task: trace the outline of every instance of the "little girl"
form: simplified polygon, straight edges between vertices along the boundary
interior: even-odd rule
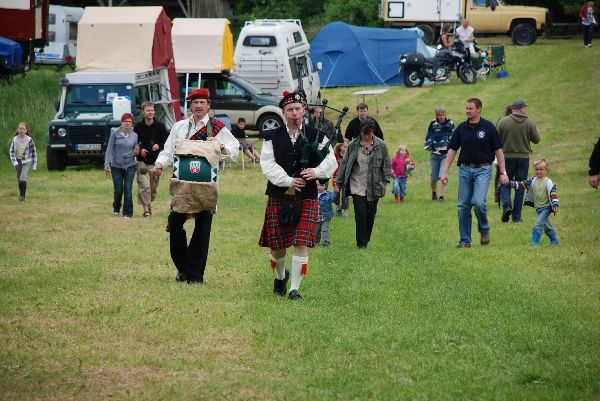
[[[15,166],[19,189],[19,200],[24,202],[26,190],[28,175],[30,169],[37,170],[37,153],[35,145],[29,134],[29,130],[27,124],[24,122],[20,122],[10,143],[10,147],[9,151],[12,164]]]
[[[395,156],[392,160],[392,173],[394,180],[392,191],[395,203],[404,202],[404,198],[406,194],[406,181],[411,172],[416,169],[416,165],[410,157],[408,147],[402,144],[398,148]]]

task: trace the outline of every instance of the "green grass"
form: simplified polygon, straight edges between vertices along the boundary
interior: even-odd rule
[[[219,214],[215,215],[205,285],[192,287],[175,283],[164,226],[168,212],[168,179],[162,179],[153,217],[144,220],[137,205],[132,222],[111,216],[112,185],[101,171],[87,166],[49,173],[45,168],[45,132],[58,91],[59,74],[50,69],[37,70],[10,86],[0,85],[0,125],[4,144],[19,120],[29,121],[40,153],[39,170],[31,173],[26,203],[19,203],[16,181],[5,150],[0,165],[0,400],[97,400],[101,399],[168,400],[600,400],[600,268],[598,192],[587,186],[587,160],[599,133],[600,49],[583,49],[578,40],[541,40],[534,47],[506,47],[509,77],[463,86],[454,76],[450,84],[411,90],[404,87],[391,87],[387,111],[380,101],[379,119],[391,153],[399,143],[407,143],[418,166],[408,185],[407,203],[395,206],[390,196],[381,200],[372,242],[365,252],[355,249],[353,219],[334,218],[331,226],[333,247],[310,250],[309,274],[302,283],[303,303],[274,298],[267,250],[257,246],[265,205],[265,180],[258,166],[227,168],[221,176]],[[433,204],[429,198],[427,154],[422,148],[425,130],[436,105],[446,105],[451,118],[462,122],[465,99],[475,95],[484,101],[484,117],[496,122],[507,103],[521,97],[529,102],[528,113],[536,123],[543,141],[534,148],[534,158],[548,158],[551,176],[558,186],[562,209],[553,219],[561,245],[528,247],[535,211],[525,207],[522,224],[502,224],[490,190],[491,246],[457,250],[456,169],[452,168],[446,204]],[[332,106],[355,106],[355,87],[323,91]]]

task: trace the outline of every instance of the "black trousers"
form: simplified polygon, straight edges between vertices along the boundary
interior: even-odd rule
[[[373,201],[367,201],[367,196],[352,195],[354,208],[356,228],[356,242],[358,247],[366,247],[370,240],[377,210],[378,199]]]
[[[170,237],[170,251],[172,259],[179,273],[184,274],[189,282],[202,282],[207,260],[211,229],[212,219],[212,214],[207,211],[194,214],[195,223],[194,230],[188,246],[186,232],[183,226],[187,219],[187,215],[183,213],[171,212],[168,218]]]

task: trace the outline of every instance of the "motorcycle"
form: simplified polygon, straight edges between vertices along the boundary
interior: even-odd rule
[[[466,84],[472,84],[476,82],[477,78],[477,71],[472,67],[469,51],[462,43],[457,41],[452,46],[450,49],[440,49],[433,58],[426,58],[420,53],[414,53],[404,54],[400,56],[400,72],[404,72],[404,82],[407,87],[419,87],[423,85],[425,79],[435,82],[446,81],[449,77],[451,72],[455,69],[459,79]]]

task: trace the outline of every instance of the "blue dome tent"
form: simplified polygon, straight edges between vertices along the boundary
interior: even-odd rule
[[[364,86],[379,85],[398,85],[403,83],[403,77],[399,70],[399,57],[401,53],[418,52],[422,53],[427,57],[431,57],[431,52],[421,39],[422,33],[416,29],[402,29],[359,27],[337,21],[327,25],[316,35],[311,44],[311,55],[314,61],[322,63],[322,69],[319,74],[322,87]]]

